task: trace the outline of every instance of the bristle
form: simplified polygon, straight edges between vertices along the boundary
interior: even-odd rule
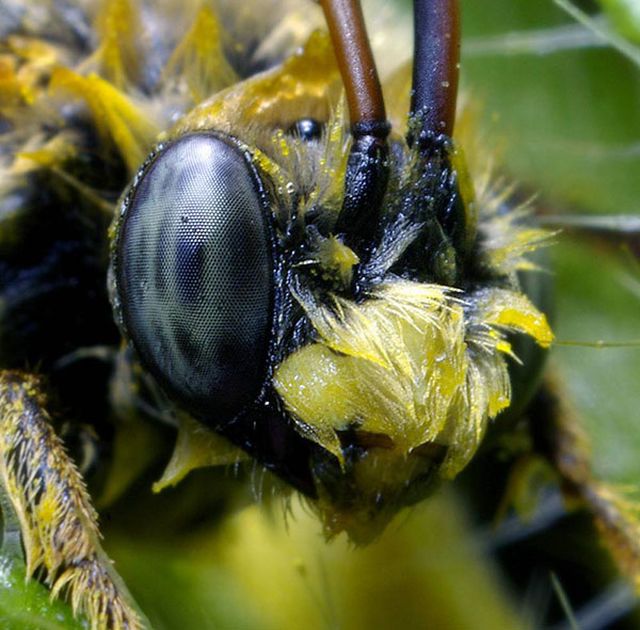
[[[141,40],[142,24],[138,6],[131,0],[101,0],[101,6],[95,21],[95,29],[99,44],[93,53],[83,61],[79,69],[83,73],[97,72],[119,90],[138,84],[143,66],[141,62]]]
[[[50,88],[54,93],[63,91],[73,98],[79,98],[85,103],[89,110],[96,128],[103,140],[113,142],[123,157],[131,173],[135,172],[148,154],[159,131],[158,127],[148,111],[107,81],[96,75],[92,74],[86,77],[64,68],[59,68],[52,74]]]
[[[129,596],[101,547],[96,515],[81,477],[51,426],[40,384],[34,376],[16,372],[0,372],[0,477],[20,523],[27,562],[27,572],[31,577],[42,569],[47,583],[51,585],[53,597],[65,592],[69,596],[74,612],[87,614],[93,630],[136,630],[142,627],[141,619],[132,604]]]
[[[583,495],[595,515],[596,524],[602,533],[603,538],[621,570],[633,583],[636,593],[640,593],[640,497],[636,487],[615,486],[592,480],[582,487]]]
[[[209,7],[203,7],[198,12],[192,26],[174,50],[163,71],[163,80],[165,85],[176,84],[179,90],[182,84],[186,85],[193,103],[199,103],[222,89],[227,87],[238,80],[236,73],[230,65],[225,55],[222,38],[222,29],[217,17]]]
[[[335,432],[346,429],[355,422],[360,430],[390,436],[400,457],[425,443],[444,443],[450,448],[440,471],[444,477],[453,477],[466,465],[479,445],[488,421],[509,405],[511,392],[505,356],[512,352],[504,337],[509,330],[523,332],[545,347],[552,339],[545,317],[520,293],[497,289],[467,295],[443,286],[396,280],[383,284],[361,305],[336,296],[331,304],[319,303],[306,293],[297,296],[319,336],[318,343],[303,347],[285,360],[275,374],[276,388],[297,420],[300,432],[341,458],[340,444]]]
[[[166,488],[177,484],[193,470],[204,467],[234,465],[248,458],[245,453],[221,436],[187,416],[181,416],[176,444],[171,458],[164,471],[162,476],[153,486],[153,492],[160,492]]]

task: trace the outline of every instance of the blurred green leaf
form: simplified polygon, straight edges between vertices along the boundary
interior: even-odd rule
[[[638,420],[638,384],[640,380],[640,347],[604,348],[557,347],[553,358],[562,368],[561,376],[565,382],[572,400],[577,404],[592,444],[595,472],[599,478],[609,481],[637,485],[640,478],[640,426]],[[634,295],[630,288],[634,278],[610,252],[582,243],[576,243],[568,236],[562,236],[554,254],[554,269],[557,281],[557,334],[560,340],[610,341],[640,340],[640,295]]]
[[[538,196],[538,204],[552,212],[570,211],[619,214],[640,212],[640,182],[640,70],[616,50],[594,44],[586,48],[547,50],[545,54],[468,54],[463,61],[465,82],[474,96],[484,103],[489,136],[504,149],[504,164],[508,173],[528,191]],[[637,483],[640,478],[640,424],[638,420],[638,384],[640,380],[640,348],[614,349],[556,348],[553,359],[562,367],[561,376],[577,405],[592,441],[595,471],[604,480]],[[640,339],[640,299],[625,288],[623,271],[614,248],[597,248],[594,243],[577,243],[566,233],[553,248],[553,272],[557,280],[557,334],[561,339],[610,340]],[[488,0],[482,3],[464,2],[464,32],[471,40],[508,33],[549,33],[571,25],[571,18],[550,2]]]
[[[34,579],[26,580],[24,564],[14,558],[4,555],[0,555],[0,627],[4,630],[79,630],[88,628],[88,623],[75,621],[68,606],[62,602],[51,600],[49,590]]]
[[[636,211],[640,188],[640,179],[637,175],[640,164],[640,117],[637,112],[640,93],[640,74],[634,64],[613,49],[594,47],[574,50],[561,49],[545,54],[501,54],[463,57],[463,77],[473,96],[484,104],[485,120],[493,142],[505,148],[504,162],[514,178],[545,198],[559,204],[573,204],[582,211],[628,213]],[[571,19],[551,2],[505,2],[501,0],[488,0],[482,3],[464,2],[464,35],[472,40],[492,35],[543,29],[553,29],[573,23]]]
[[[621,33],[630,40],[640,45],[640,3],[636,0],[598,0],[608,14],[612,22]]]

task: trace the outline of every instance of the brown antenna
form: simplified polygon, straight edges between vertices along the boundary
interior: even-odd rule
[[[452,137],[455,119],[459,69],[460,39],[460,13],[458,0],[414,0],[414,58],[411,109],[411,118],[417,118],[422,131],[437,135],[442,134]]]
[[[383,96],[373,56],[367,35],[362,11],[359,0],[320,0],[334,47],[348,102],[353,141],[347,167],[344,204],[335,230],[345,232],[349,242],[356,243],[370,235],[377,222],[377,216],[386,188],[388,177],[388,148],[386,140],[390,130],[386,115]]]
[[[362,122],[373,123],[386,123],[386,115],[382,92],[373,56],[367,35],[362,11],[359,0],[320,0],[325,15],[345,89],[349,108],[351,125],[357,125]]]

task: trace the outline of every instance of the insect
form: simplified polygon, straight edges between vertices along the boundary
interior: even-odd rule
[[[378,534],[398,510],[426,496],[439,480],[453,478],[472,460],[492,419],[525,404],[539,361],[534,346],[548,347],[554,338],[544,315],[523,290],[519,276],[533,266],[527,255],[547,241],[548,233],[531,225],[522,209],[514,211],[497,190],[472,187],[461,148],[453,140],[457,82],[457,10],[454,2],[414,2],[416,38],[412,82],[387,112],[357,2],[327,2],[304,19],[284,2],[265,23],[229,4],[199,10],[183,36],[168,31],[172,16],[122,0],[111,0],[93,17],[91,7],[56,5],[44,14],[8,4],[15,25],[7,27],[2,71],[4,250],[2,261],[6,299],[1,338],[2,482],[23,539],[30,575],[41,566],[54,594],[67,589],[74,604],[99,628],[140,627],[144,623],[100,548],[95,514],[82,480],[51,427],[50,416],[74,419],[67,433],[79,446],[81,467],[99,476],[98,437],[126,440],[129,418],[155,416],[178,429],[178,446],[157,488],[171,485],[197,467],[252,458],[307,497],[330,536],[346,531],[354,541],[365,542]],[[522,392],[512,391],[509,363],[516,353],[527,360]],[[127,471],[117,471],[105,483],[114,495],[132,483]],[[107,401],[98,418],[86,416],[93,396]],[[107,368],[86,361],[101,352],[108,354]],[[135,34],[148,22],[146,49]],[[254,39],[225,41],[234,30]],[[328,32],[311,30],[326,21]]]

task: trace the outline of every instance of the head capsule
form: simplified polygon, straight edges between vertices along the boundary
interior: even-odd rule
[[[398,510],[427,494],[438,479],[454,477],[474,456],[490,421],[512,402],[507,357],[513,353],[507,333],[522,332],[544,347],[552,338],[545,319],[520,290],[515,271],[528,265],[523,255],[538,242],[521,243],[517,226],[499,212],[491,199],[477,200],[485,211],[477,230],[473,199],[459,152],[451,138],[457,77],[457,12],[455,0],[416,0],[416,45],[413,98],[406,135],[391,134],[358,4],[322,0],[338,60],[322,35],[313,34],[306,47],[273,69],[225,89],[184,116],[173,133],[175,139],[157,149],[141,169],[123,203],[112,251],[112,294],[118,320],[144,366],[178,406],[226,437],[315,501],[329,533],[345,530],[358,542],[372,538]],[[349,121],[330,113],[341,112],[334,87],[341,76],[347,95]],[[434,81],[423,81],[424,68],[436,68]]]

